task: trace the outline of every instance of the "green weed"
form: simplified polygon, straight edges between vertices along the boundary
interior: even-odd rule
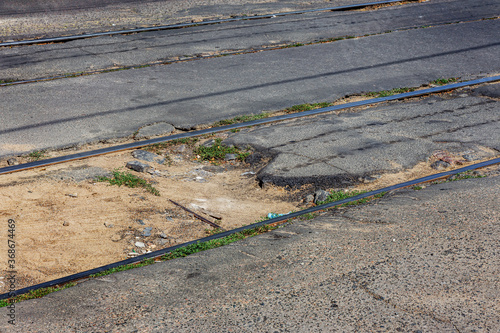
[[[198,242],[175,250],[161,257],[162,260],[169,260],[184,257],[199,252],[223,246],[234,242],[240,240],[258,235],[267,232],[278,228],[274,226],[262,226],[255,228],[246,230],[218,239],[212,240],[205,242]]]
[[[460,173],[454,174],[456,175],[451,176],[446,180],[449,181],[456,181],[465,179],[469,179],[482,178],[486,177],[485,175],[481,175],[473,172],[474,171],[465,171],[467,172]]]
[[[127,187],[134,188],[141,187],[145,189],[149,192],[156,196],[160,196],[160,192],[145,180],[127,172],[122,172],[115,170],[113,173],[113,178],[103,177],[99,177],[96,181],[103,182],[108,182],[112,185],[122,186],[123,185]]]
[[[237,116],[233,118],[219,121],[213,124],[213,127],[223,126],[225,125],[229,125],[246,122],[263,119],[266,118],[270,117],[270,113],[263,112],[263,113],[255,115],[247,115]]]
[[[44,296],[53,292],[59,291],[76,285],[76,283],[71,282],[61,286],[44,288],[31,291],[25,294],[19,295],[9,299],[0,300],[0,308],[8,306],[9,304],[16,303],[26,300],[40,298]]]
[[[30,160],[31,162],[40,160],[46,158],[45,151],[41,150],[43,151],[36,151],[32,152],[28,155],[30,158]]]
[[[397,88],[389,90],[385,90],[376,92],[370,92],[366,94],[364,96],[378,98],[391,96],[397,94],[405,93],[415,91],[416,89],[417,88],[412,88],[405,87],[401,88]]]
[[[237,148],[233,146],[226,146],[222,144],[222,140],[220,138],[216,138],[215,141],[211,147],[200,146],[193,151],[198,155],[201,160],[214,162],[223,160],[227,154],[236,154],[238,159],[242,161],[248,156],[249,156],[250,152],[242,152]]]
[[[440,85],[445,85],[451,83],[457,82],[458,78],[449,78],[447,79],[442,78],[435,80],[430,83],[436,85],[442,86]]]
[[[286,109],[285,110],[286,113],[291,113],[309,111],[315,109],[324,108],[332,105],[332,103],[328,102],[322,102],[320,103],[311,103],[296,105]]]
[[[357,191],[345,192],[341,190],[337,191],[332,191],[325,201],[317,202],[317,205],[320,205],[329,203],[349,198],[354,197],[354,196],[366,193],[366,191]],[[386,193],[387,192],[383,192],[381,193],[369,198],[365,198],[350,202],[340,205],[342,208],[343,206],[356,205],[363,204],[372,200],[375,198],[379,198],[383,197]]]

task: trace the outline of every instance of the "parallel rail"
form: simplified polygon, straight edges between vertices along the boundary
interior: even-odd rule
[[[166,142],[178,139],[187,138],[208,134],[213,134],[229,130],[293,119],[356,107],[415,97],[457,89],[463,87],[492,82],[500,81],[500,76],[495,76],[462,82],[436,87],[384,97],[376,98],[327,107],[313,110],[277,116],[246,122],[194,131],[146,140],[129,143],[90,151],[77,153],[53,158],[0,168],[0,175],[10,173],[72,161],[112,153],[139,148],[153,144]]]
[[[50,43],[66,42],[75,40],[82,39],[121,34],[127,34],[153,31],[168,30],[199,26],[210,25],[247,20],[266,19],[274,18],[280,16],[296,15],[301,14],[326,11],[341,11],[359,9],[371,6],[389,4],[399,2],[402,0],[388,0],[386,1],[381,1],[331,7],[294,11],[280,13],[260,15],[239,17],[205,21],[197,23],[181,23],[169,25],[156,26],[103,32],[75,35],[43,38],[28,40],[5,42],[0,43],[0,47],[6,47]],[[413,2],[418,0],[405,0]]]

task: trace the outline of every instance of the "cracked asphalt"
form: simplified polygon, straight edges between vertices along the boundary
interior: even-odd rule
[[[498,256],[500,177],[493,177],[449,182],[430,186],[420,190],[409,189],[398,191],[365,205],[333,210],[312,220],[296,222],[268,233],[184,258],[160,263],[91,280],[45,297],[16,304],[18,324],[11,328],[5,320],[0,321],[1,332],[314,332],[495,332],[500,329],[499,294],[500,260]],[[6,318],[6,308],[1,308],[0,316]]]
[[[259,182],[281,186],[300,186],[312,183],[316,188],[344,187],[363,182],[364,178],[375,177],[388,173],[394,173],[413,168],[420,162],[427,161],[435,151],[444,150],[460,155],[473,154],[475,159],[494,157],[500,150],[500,105],[497,97],[500,92],[500,84],[491,84],[475,89],[465,89],[448,94],[419,98],[413,101],[399,101],[360,110],[348,110],[335,114],[327,114],[250,128],[231,135],[224,143],[242,148],[253,147],[256,152],[251,160],[259,162],[259,157],[271,157],[270,162],[260,169],[257,175]]]

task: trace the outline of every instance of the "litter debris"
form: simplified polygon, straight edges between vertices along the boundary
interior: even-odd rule
[[[267,218],[272,219],[272,218],[276,218],[282,216],[287,215],[291,213],[291,210],[289,213],[281,214],[276,213],[272,213],[272,212],[267,214]]]

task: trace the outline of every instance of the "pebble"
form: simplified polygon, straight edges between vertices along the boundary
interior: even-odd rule
[[[67,221],[64,221],[63,224],[63,226],[68,226],[71,224]]]
[[[214,176],[214,173],[209,171],[207,171],[203,169],[195,169],[190,173],[198,177],[204,178],[208,178]]]
[[[79,195],[76,193],[69,193],[71,194],[67,194],[65,195],[73,198],[75,198]]]
[[[185,152],[187,148],[188,147],[184,144],[183,144],[179,146],[174,149],[174,151],[181,153]]]
[[[151,227],[146,227],[143,232],[142,235],[143,237],[147,237],[151,236],[151,232],[153,228]]]
[[[160,246],[164,245],[170,242],[168,239],[160,238],[156,240],[156,244]]]
[[[137,150],[133,152],[132,151],[132,156],[137,159],[142,160],[149,162],[154,162],[160,164],[164,164],[165,160],[166,159],[157,154],[144,150]]]
[[[465,154],[461,156],[468,162],[474,161],[474,157],[473,156],[468,154]]]
[[[114,226],[115,225],[107,222],[105,222],[104,225],[108,228],[113,228]]]
[[[8,165],[11,166],[18,165],[19,163],[15,158],[11,158],[7,160]]]
[[[160,237],[166,239],[169,237],[163,232],[161,234],[160,232]]]
[[[221,173],[225,171],[224,167],[220,166],[210,165],[206,166],[204,166],[203,165],[202,170],[207,171],[211,173]]]
[[[151,168],[152,167],[147,164],[143,163],[139,161],[131,161],[126,164],[126,167],[135,171],[140,172],[146,172],[150,170]]]
[[[314,201],[314,195],[312,194],[310,194],[306,196],[303,201],[305,203],[310,203]]]
[[[235,160],[237,159],[237,155],[235,154],[226,154],[225,157],[225,161],[230,161]]]
[[[207,147],[209,148],[213,146],[215,142],[216,141],[212,139],[210,140],[209,140],[202,144],[202,146]]]
[[[135,221],[141,225],[145,225],[144,221],[140,219],[139,219]]]
[[[358,178],[359,181],[364,183],[368,183],[376,181],[378,178],[379,177],[369,176],[364,176],[366,177],[362,177]]]
[[[323,190],[319,190],[315,192],[314,197],[314,203],[321,202],[319,201],[324,201],[328,198],[329,194],[329,193]]]
[[[431,165],[432,168],[438,170],[443,170],[449,167],[450,165],[449,163],[440,160],[433,162]]]
[[[135,252],[132,252],[128,253],[128,256],[133,257],[135,257],[139,255],[140,254]]]
[[[111,241],[116,242],[121,240],[122,238],[119,234],[115,234],[111,237]]]
[[[142,242],[135,242],[135,244],[134,244],[136,247],[143,248],[145,247],[145,244]]]

